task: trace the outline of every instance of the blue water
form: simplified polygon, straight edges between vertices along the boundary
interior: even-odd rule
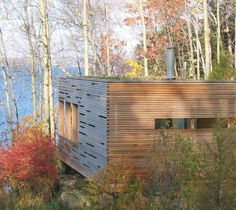
[[[12,69],[11,72],[13,84],[14,89],[18,108],[19,118],[20,122],[25,116],[29,115],[32,115],[32,104],[31,81],[31,77],[29,72],[22,70],[18,70]],[[1,141],[5,141],[8,135],[9,131],[7,123],[7,117],[6,112],[7,114],[6,106],[4,90],[4,84],[2,76],[2,70],[0,67],[0,123],[0,143],[1,145]],[[57,80],[59,76],[65,76],[62,70],[58,68],[53,68],[53,84],[54,96],[55,104],[57,104],[58,99],[57,101],[58,96],[57,91]],[[72,67],[70,67],[68,71],[70,74],[75,75],[79,75],[79,71],[78,68]],[[36,79],[37,90],[39,90],[39,77],[37,74]],[[83,74],[83,70],[82,68],[82,72]],[[38,99],[38,94],[37,97]]]

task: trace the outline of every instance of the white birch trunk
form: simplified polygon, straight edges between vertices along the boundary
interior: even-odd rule
[[[49,34],[48,20],[47,1],[45,0],[40,0],[40,10],[41,14],[42,30],[42,35],[43,53],[44,73],[44,98],[43,113],[43,117],[46,123],[46,132],[50,134],[53,138],[55,134],[55,128],[54,111],[54,107],[52,89],[52,69],[51,60]]]
[[[92,46],[93,50],[93,71],[95,76],[99,75],[97,73],[96,63],[97,61],[96,47],[95,42],[95,36],[93,36],[93,42]]]
[[[106,0],[104,0],[105,17],[106,27],[106,59],[107,75],[110,76],[111,76],[111,70],[110,55],[110,40],[109,35],[110,37],[109,23],[108,8],[108,1]]]
[[[4,83],[4,90],[6,103],[7,113],[7,123],[11,131],[12,129],[13,131],[13,123],[12,114],[10,102],[9,90],[8,75],[4,66],[2,66],[2,71]],[[1,61],[2,59],[2,54],[1,56]]]
[[[97,51],[98,47],[96,44],[95,40],[95,36],[94,35],[92,39],[91,37],[91,33],[89,33],[88,36],[89,42],[93,44],[91,45],[94,45],[94,50],[93,48],[94,53],[95,53],[97,54],[93,56],[96,57],[96,60],[99,66],[100,70],[102,74],[103,75],[107,74],[106,73],[103,65],[102,64],[101,59],[100,59]]]
[[[219,65],[220,61],[220,54],[221,38],[221,29],[220,25],[221,27],[220,16],[220,0],[217,0],[217,62]]]
[[[147,38],[146,31],[146,26],[144,14],[143,5],[143,0],[139,0],[139,9],[141,18],[143,33],[143,49],[144,57],[143,55],[144,59],[144,74],[146,78],[149,74],[148,69],[147,52],[147,40],[146,36]]]
[[[197,23],[195,27],[196,39],[196,45],[197,61],[197,79],[200,80],[200,46],[199,33],[199,29],[198,20]]]
[[[193,48],[192,33],[190,20],[187,21],[188,34],[189,40],[190,56],[190,75],[191,77],[195,77],[194,72],[194,55]]]
[[[6,52],[3,40],[3,37],[1,29],[0,30],[0,47],[1,45],[0,53],[0,57],[2,65],[3,74],[4,80],[4,85],[6,101],[6,104],[8,112],[8,123],[10,126],[11,130],[14,129],[14,119],[13,114],[14,114],[16,122],[17,127],[18,129],[19,121],[19,117],[17,104],[16,100],[13,86],[12,81],[9,74],[9,67],[7,59]],[[11,106],[10,97],[13,105],[13,111],[11,110]]]
[[[35,53],[33,47],[32,35],[30,23],[29,19],[28,8],[28,0],[25,0],[24,3],[24,7],[25,25],[26,33],[27,37],[28,45],[31,61],[31,83],[32,99],[33,115],[35,121],[37,117],[37,104],[36,93],[35,76]]]
[[[83,29],[84,45],[84,64],[85,76],[89,76],[89,69],[88,52],[88,22],[87,17],[88,19],[87,10],[87,0],[83,0]]]
[[[235,32],[234,47],[234,69],[235,67],[234,74],[234,79],[236,79],[236,1],[234,0],[234,28]]]
[[[208,78],[212,68],[211,65],[211,54],[210,35],[210,31],[208,19],[208,5],[207,0],[203,0],[204,12],[204,35],[205,51],[205,79],[209,79]]]
[[[230,55],[232,59],[233,54],[232,43],[230,32],[228,20],[225,21],[226,25],[226,30],[225,28],[226,32],[228,45],[228,50],[230,54]]]

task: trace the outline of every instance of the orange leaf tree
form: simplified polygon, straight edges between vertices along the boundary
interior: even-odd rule
[[[52,191],[53,187],[57,180],[57,170],[55,162],[55,145],[53,139],[49,136],[43,133],[40,126],[33,124],[27,120],[26,120],[13,135],[13,140],[11,145],[5,148],[0,148],[0,186],[2,191],[6,187],[10,187],[14,191],[20,191],[23,189],[29,189],[34,194],[40,194],[43,190],[47,189],[44,199],[48,200]]]

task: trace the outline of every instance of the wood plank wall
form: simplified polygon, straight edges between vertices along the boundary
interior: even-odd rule
[[[197,118],[215,118],[215,113],[220,117],[236,117],[236,83],[232,82],[215,83],[199,82],[192,83],[186,82],[159,82],[154,83],[148,82],[110,82],[108,85],[108,147],[108,161],[112,163],[120,162],[127,155],[130,162],[135,164],[136,168],[136,175],[144,176],[147,172],[144,160],[151,154],[151,150],[154,138],[159,138],[160,134],[160,130],[155,130],[155,119],[182,118],[194,119]],[[192,136],[198,141],[207,141],[212,139],[211,129],[185,129],[180,131],[185,134]]]
[[[89,176],[105,166],[107,162],[107,83],[105,82],[94,81],[66,78],[59,78],[59,112],[63,112],[64,112],[64,116],[60,113],[59,122],[59,134],[65,134],[59,137],[58,146],[58,155],[63,161],[85,176]],[[65,103],[65,107],[61,106]]]

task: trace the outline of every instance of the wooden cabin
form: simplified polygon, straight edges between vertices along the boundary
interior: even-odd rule
[[[115,163],[119,161],[126,156],[130,157],[129,161],[135,164],[135,174],[142,176],[145,172],[145,164],[141,161],[150,154],[153,142],[153,138],[158,138],[161,128],[171,129],[175,131],[178,130],[185,134],[190,135],[198,141],[206,141],[212,138],[212,126],[216,119],[216,114],[222,118],[228,119],[228,127],[230,123],[236,116],[236,82],[232,81],[132,81],[102,80],[67,78],[59,78],[59,112],[58,116],[59,122],[58,155],[62,161],[86,177],[90,176],[106,166],[108,162]]]

